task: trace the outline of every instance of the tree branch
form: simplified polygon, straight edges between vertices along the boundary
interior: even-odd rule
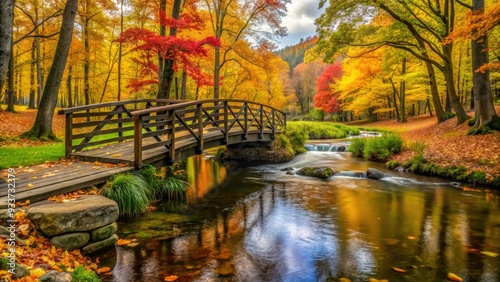
[[[31,34],[37,30],[37,28],[50,19],[54,17],[62,15],[61,14],[61,10],[58,10],[53,14],[43,20],[38,24],[33,27],[33,29],[26,34],[21,37],[13,42],[13,45],[15,45],[21,41],[29,37],[50,37],[56,35],[54,34],[47,36],[39,35],[31,36]],[[60,32],[56,33],[57,34]]]
[[[472,5],[470,5],[460,0],[455,0],[456,2],[464,7],[472,10],[473,9]]]

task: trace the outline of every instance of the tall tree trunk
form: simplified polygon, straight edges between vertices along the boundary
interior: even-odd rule
[[[16,112],[14,106],[15,87],[14,86],[14,62],[12,51],[11,53],[11,57],[9,62],[8,77],[8,82],[7,87],[8,85],[7,92],[8,106],[6,110],[7,111],[14,113]]]
[[[117,100],[121,102],[121,77],[122,57],[122,52],[123,46],[121,41],[119,42],[118,59],[118,75],[117,73],[118,79],[118,87]],[[120,0],[120,35],[123,31],[124,27],[124,22],[123,5],[124,0]]]
[[[444,61],[443,74],[444,74],[447,86],[448,94],[452,106],[455,112],[457,119],[457,124],[460,124],[466,121],[469,117],[464,110],[462,105],[457,97],[453,72],[452,53],[453,44],[443,45],[443,54],[446,59]]]
[[[169,97],[172,82],[174,73],[174,60],[165,60],[161,74],[159,86],[158,97],[160,99],[168,99]],[[172,11],[172,18],[178,19],[179,18],[182,0],[174,0]],[[170,28],[169,36],[176,36],[177,32],[177,28]]]
[[[90,55],[89,32],[89,24],[90,20],[88,14],[88,8],[89,4],[88,0],[85,0],[85,17],[82,19],[83,23],[83,32],[84,54],[84,93],[85,105],[89,105],[91,103],[90,98],[89,71],[90,73]]]
[[[185,71],[182,72],[181,89],[181,95],[180,99],[182,100],[186,100],[187,88],[187,75]]]
[[[69,66],[67,78],[66,83],[68,95],[68,107],[73,107],[72,90],[72,72],[73,74],[72,68],[72,64],[69,65]]]
[[[74,25],[75,18],[78,7],[78,0],[67,0],[63,14],[63,16],[60,33],[51,68],[47,77],[47,82],[44,88],[38,112],[33,126],[30,131],[22,134],[22,137],[30,138],[31,137],[40,138],[41,140],[56,139],[56,137],[52,129],[52,121],[57,101],[58,93],[70,48]]]
[[[405,102],[406,88],[406,84],[404,76],[405,76],[406,72],[406,58],[403,58],[402,67],[402,74],[403,78],[401,82],[400,98],[401,100],[400,104],[401,114],[401,122],[403,123],[407,122],[406,115],[406,106]]]
[[[28,109],[35,109],[36,101],[35,102],[36,96],[35,73],[36,73],[36,42],[37,41],[33,40],[32,45],[31,55],[30,72],[30,84],[29,105]]]
[[[438,118],[438,123],[443,122],[445,119],[444,113],[439,95],[438,87],[437,86],[437,82],[435,74],[434,67],[430,62],[426,61],[424,61],[425,66],[426,66],[429,78],[429,84],[431,92],[432,101],[435,109],[436,115],[437,120]],[[430,58],[429,57],[426,53],[422,55],[428,58]]]
[[[13,21],[13,13],[15,1],[13,0],[2,0],[0,3],[0,92],[3,87],[3,84],[5,80],[9,66],[10,59],[12,50],[12,43]]]
[[[476,117],[476,121],[472,129],[478,131],[490,123],[493,119],[498,118],[494,106],[490,82],[490,75],[488,69],[484,72],[476,72],[477,69],[483,65],[489,63],[488,44],[488,39],[486,35],[476,40],[472,40],[472,54],[473,76],[473,94]],[[484,0],[473,0],[473,11],[480,11],[480,13],[484,13]]]

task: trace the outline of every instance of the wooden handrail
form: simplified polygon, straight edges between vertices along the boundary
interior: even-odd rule
[[[119,106],[130,104],[149,103],[155,102],[160,103],[168,103],[173,104],[186,102],[185,100],[163,99],[138,99],[136,100],[127,100],[112,102],[108,102],[99,104],[95,104],[80,106],[69,108],[59,110],[58,113],[59,115],[63,115],[80,111],[95,109],[108,107]]]
[[[139,115],[143,115],[155,112],[164,112],[173,109],[180,108],[184,108],[201,104],[211,104],[227,102],[242,103],[246,103],[265,107],[276,111],[284,115],[284,112],[267,105],[259,103],[244,100],[232,99],[209,99],[207,100],[200,100],[184,102],[177,103],[172,105],[164,106],[153,107],[148,109],[139,110],[131,112],[131,116]]]

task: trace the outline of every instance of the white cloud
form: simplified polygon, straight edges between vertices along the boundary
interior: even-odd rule
[[[288,36],[282,38],[278,44],[280,48],[298,43],[301,38],[305,38],[316,34],[316,28],[314,24],[315,19],[320,16],[324,9],[320,10],[318,8],[318,0],[292,0],[292,3],[287,5],[288,12],[286,17],[283,18],[283,25],[287,27],[288,31]]]

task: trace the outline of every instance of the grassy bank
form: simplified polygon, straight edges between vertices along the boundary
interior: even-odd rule
[[[13,167],[33,165],[37,164],[41,164],[47,161],[56,161],[64,157],[64,145],[65,144],[61,143],[54,144],[45,146],[25,147],[6,147],[0,148],[0,169],[3,169]]]

